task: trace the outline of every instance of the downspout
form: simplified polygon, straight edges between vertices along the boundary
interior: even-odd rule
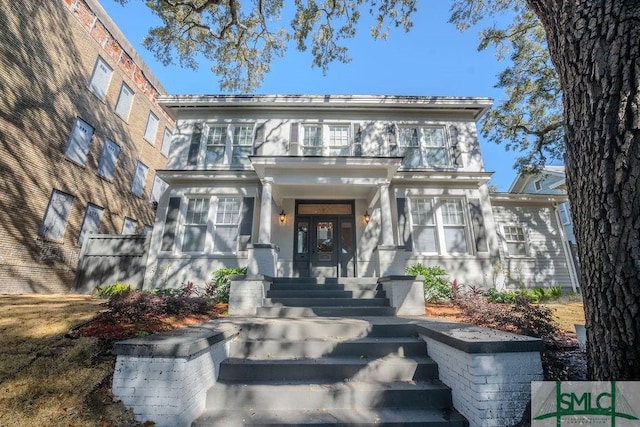
[[[565,234],[564,227],[560,219],[558,203],[554,203],[553,208],[555,215],[556,222],[558,226],[560,233],[563,249],[565,254],[565,258],[568,266],[571,283],[573,292],[578,292],[578,283],[577,274],[571,253],[568,241]]]

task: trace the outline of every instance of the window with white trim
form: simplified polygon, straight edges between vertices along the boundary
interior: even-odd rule
[[[522,226],[503,225],[503,235],[505,240],[508,256],[527,256],[527,247],[526,236],[524,230]]]
[[[217,125],[213,124],[207,126],[206,136],[204,144],[205,148],[205,167],[211,167],[221,165],[245,165],[249,163],[249,157],[253,152],[254,128],[254,124],[243,124]]]
[[[349,139],[349,125],[329,125],[328,128],[329,133],[328,138],[328,156],[347,156],[350,154]]]
[[[134,195],[141,197],[144,195],[144,189],[148,167],[139,161],[138,160],[136,167],[134,175],[132,184],[131,191]]]
[[[150,112],[148,118],[144,134],[144,139],[153,145],[155,144],[155,138],[158,126],[159,120],[157,116],[152,112]]]
[[[238,197],[219,197],[217,203],[217,207],[214,224],[213,237],[214,251],[225,253],[234,253],[237,249],[240,219],[241,215],[242,199]]]
[[[184,223],[184,231],[182,245],[182,252],[203,252],[205,248],[207,231],[207,222],[210,202],[210,198],[188,198]]]
[[[446,135],[444,127],[420,127],[398,126],[398,140],[397,155],[404,157],[403,162],[403,166],[409,168],[440,167],[448,167],[452,166]]]
[[[61,192],[57,190],[53,190],[38,234],[44,238],[59,241],[63,238],[68,216],[74,197],[66,193]]]
[[[169,185],[156,174],[154,177],[154,181],[151,193],[151,202],[159,202],[160,198]]]
[[[121,87],[121,88],[115,108],[115,112],[123,119],[127,122],[134,95],[133,90],[128,87],[124,82]]]
[[[84,240],[86,236],[91,234],[95,234],[99,232],[101,218],[104,210],[97,206],[92,204],[88,204],[84,217],[80,233],[78,237],[78,244],[82,245]]]
[[[570,211],[568,202],[563,202],[565,203],[561,203],[559,206],[558,205],[560,218],[563,225],[567,225],[571,224]]]
[[[172,139],[172,134],[167,127],[164,130],[162,144],[161,148],[161,152],[165,157],[168,156]]]
[[[468,242],[469,236],[467,215],[465,211],[466,205],[463,199],[459,198],[444,199],[446,198],[412,197],[410,201],[413,246],[415,252],[429,254],[469,254],[469,247]]]
[[[538,179],[534,181],[534,188],[536,192],[537,192],[541,191],[542,187],[542,180],[540,179]]]
[[[96,173],[100,176],[108,180],[112,180],[113,178],[117,161],[120,151],[120,147],[112,141],[106,137],[101,155],[99,161],[98,167]]]
[[[107,91],[113,72],[112,68],[100,57],[98,57],[95,64],[88,86],[89,90],[102,100],[105,100]]]
[[[65,157],[78,164],[83,166],[86,162],[90,144],[95,129],[86,122],[78,117],[76,117],[65,149]]]
[[[124,219],[122,228],[121,233],[123,235],[133,235],[137,234],[137,221],[129,217],[125,217]]]
[[[322,156],[322,126],[318,125],[302,125],[303,135],[301,147],[301,151],[302,155],[307,156]]]

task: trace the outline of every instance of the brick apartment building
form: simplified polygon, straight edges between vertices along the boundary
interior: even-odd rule
[[[164,168],[171,139],[173,122],[156,103],[157,96],[166,93],[96,0],[28,0],[18,2],[0,1],[0,25],[3,35],[0,45],[0,293],[70,292],[83,239],[89,233],[141,234],[149,231],[154,222],[154,200],[158,199],[164,183],[155,176],[155,170]]]

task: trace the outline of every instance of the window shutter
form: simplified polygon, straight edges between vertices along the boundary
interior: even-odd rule
[[[354,144],[353,155],[356,156],[362,156],[362,145],[361,128],[360,124],[354,124],[353,126]]]
[[[263,123],[256,127],[255,142],[255,146],[258,147],[260,143],[261,144],[265,142],[265,123]]]
[[[198,158],[198,154],[200,150],[200,145],[202,134],[202,129],[203,127],[201,123],[195,123],[191,139],[188,155],[188,165],[196,165]]]
[[[247,245],[250,243],[252,234],[253,217],[254,207],[254,198],[250,197],[244,197],[243,202],[241,214],[241,218],[239,228],[239,232],[238,251],[247,251]]]
[[[175,243],[176,231],[181,201],[181,197],[171,197],[169,200],[163,233],[161,247],[161,251],[169,252],[173,251],[174,245]]]
[[[389,156],[398,156],[397,142],[396,133],[396,129],[395,124],[389,123],[386,127],[386,131],[388,140],[389,150]]]
[[[450,139],[451,149],[452,163],[454,167],[459,168],[464,168],[462,157],[462,152],[460,148],[459,139],[459,135],[458,130],[456,126],[452,126],[448,129],[450,129]]]
[[[469,199],[469,204],[472,224],[475,241],[476,252],[488,252],[488,246],[486,236],[486,231],[484,223],[480,201],[479,199]]]
[[[71,160],[81,165],[84,165],[87,159],[90,141],[94,131],[93,128],[80,118],[76,118],[65,150],[65,156]]]
[[[412,235],[412,231],[410,225],[408,207],[406,203],[406,198],[397,198],[396,201],[397,205],[398,221],[398,228],[400,236],[400,240],[404,243],[405,250],[413,250]]]
[[[298,143],[299,141],[299,123],[291,123],[290,128],[290,143]]]

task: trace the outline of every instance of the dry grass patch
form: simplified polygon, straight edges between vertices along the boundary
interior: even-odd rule
[[[575,324],[585,324],[585,317],[584,308],[582,300],[574,301],[563,301],[561,300],[557,302],[547,303],[543,304],[553,310],[554,316],[560,327],[563,330],[570,333],[575,333]]]

